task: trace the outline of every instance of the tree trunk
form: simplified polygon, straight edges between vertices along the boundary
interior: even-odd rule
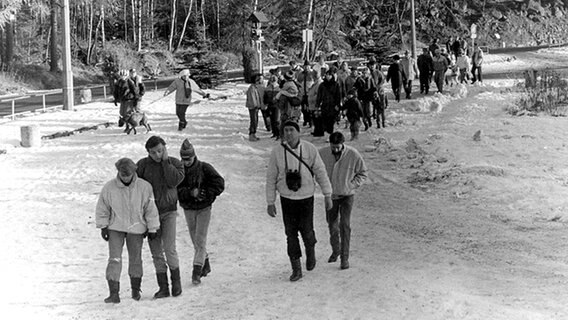
[[[171,51],[173,51],[173,41],[175,30],[175,25],[177,10],[177,6],[176,4],[177,0],[171,0],[171,5],[172,9],[171,16],[171,24],[170,33],[168,50]]]
[[[129,0],[124,0],[123,11],[124,29],[124,41],[128,42],[128,37],[127,14],[127,1]]]
[[[57,0],[51,0],[51,5],[50,12],[51,10],[50,21],[51,26],[50,35],[50,42],[49,46],[50,50],[49,49],[50,55],[50,72],[54,72],[58,71],[58,60],[59,62],[58,50],[57,23],[59,16],[59,8]]]
[[[6,34],[6,39],[5,56],[5,60],[4,64],[6,69],[10,70],[11,65],[13,57],[14,47],[14,32],[15,18],[7,23],[6,24],[5,30]]]
[[[105,16],[104,12],[105,12],[103,3],[102,5],[101,3],[100,16],[102,21],[101,28],[101,35],[102,47],[105,48],[106,43],[105,24]]]
[[[141,51],[142,37],[142,2],[141,0],[137,0],[137,8],[138,28],[138,44],[137,51]]]
[[[201,0],[201,7],[200,5],[201,14],[203,29],[203,39],[205,43],[207,39],[206,34],[206,27],[204,11],[204,6],[205,0]]]
[[[90,64],[91,56],[91,49],[93,29],[93,21],[94,17],[93,12],[93,6],[91,1],[89,4],[89,10],[88,31],[87,54],[85,63],[88,65]]]
[[[148,8],[148,15],[150,18],[150,42],[152,43],[154,39],[154,15],[151,13],[154,12],[154,0],[150,0],[150,2]]]
[[[136,19],[136,7],[135,0],[131,0],[131,14],[132,26],[133,42],[135,43],[137,42],[137,38]]]
[[[217,40],[219,46],[220,40],[220,16],[219,18],[220,13],[220,9],[219,0],[217,0],[216,3],[216,7],[217,11],[216,15],[217,21]]]
[[[193,0],[190,0],[189,7],[187,11],[186,18],[185,18],[181,34],[177,45],[176,50],[180,48],[184,37],[187,26],[188,20],[189,20],[192,8]]]

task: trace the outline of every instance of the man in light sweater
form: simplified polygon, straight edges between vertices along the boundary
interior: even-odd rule
[[[330,235],[330,242],[332,249],[332,253],[328,260],[329,263],[336,262],[338,257],[341,257],[340,269],[349,269],[349,263],[350,233],[351,233],[350,222],[351,213],[354,201],[355,190],[361,186],[367,177],[367,169],[364,161],[358,151],[354,148],[344,144],[345,138],[341,132],[335,132],[329,136],[330,145],[319,150],[320,155],[324,163],[332,185],[332,200],[333,204],[332,208],[326,210],[326,219],[328,224]]]
[[[277,190],[280,195],[282,213],[287,239],[287,250],[291,263],[293,272],[289,281],[297,281],[302,277],[301,258],[302,254],[298,236],[299,232],[304,242],[306,254],[306,270],[313,270],[316,264],[315,251],[316,238],[313,223],[313,212],[315,185],[316,180],[319,185],[324,196],[326,210],[330,210],[332,206],[331,193],[331,185],[321,158],[316,147],[309,142],[300,140],[300,128],[297,122],[287,121],[283,126],[284,135],[282,144],[274,147],[271,154],[267,170],[266,190],[267,212],[269,216],[274,217],[278,214],[275,205]]]

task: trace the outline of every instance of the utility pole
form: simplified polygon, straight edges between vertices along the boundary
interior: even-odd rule
[[[410,0],[411,8],[411,36],[411,52],[413,59],[417,60],[416,43],[416,38],[415,17],[415,4],[414,0]]]
[[[74,105],[73,82],[73,78],[71,60],[71,55],[70,32],[71,32],[70,25],[69,0],[63,0],[63,76],[63,110],[72,110]]]

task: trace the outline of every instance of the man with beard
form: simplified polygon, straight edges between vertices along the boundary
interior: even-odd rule
[[[319,184],[324,196],[326,210],[330,210],[332,206],[331,193],[331,185],[321,158],[316,147],[309,142],[300,140],[300,125],[293,121],[287,121],[284,125],[283,144],[275,146],[272,150],[267,170],[266,187],[267,214],[274,218],[277,214],[275,203],[277,190],[280,195],[282,213],[287,241],[287,251],[292,267],[292,274],[288,280],[296,281],[302,278],[301,258],[302,254],[298,234],[301,234],[305,246],[306,262],[306,269],[309,271],[314,269],[316,264],[315,249],[316,240],[313,222],[313,216],[315,181]]]
[[[344,144],[345,138],[341,132],[334,132],[329,138],[329,146],[320,149],[319,153],[324,163],[332,185],[332,208],[326,211],[326,219],[328,224],[330,235],[330,242],[332,249],[332,253],[328,260],[328,263],[336,262],[339,256],[341,259],[340,269],[349,269],[349,259],[350,237],[351,230],[350,223],[351,214],[353,206],[355,190],[361,186],[367,177],[367,169],[362,157],[357,150]]]

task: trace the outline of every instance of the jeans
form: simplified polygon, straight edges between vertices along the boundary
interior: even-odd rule
[[[148,241],[156,273],[166,273],[169,265],[170,270],[179,268],[179,260],[176,248],[176,225],[177,211],[171,211],[160,215],[160,225],[161,235],[155,239]]]
[[[472,79],[473,83],[477,81],[482,82],[482,66],[480,65],[478,66],[474,64],[471,70],[472,75]]]
[[[176,104],[176,114],[179,120],[179,128],[181,129],[185,128],[187,124],[186,117],[186,110],[188,109],[189,105]]]
[[[131,277],[141,278],[143,274],[141,251],[143,242],[143,234],[132,234],[111,230],[109,230],[109,238],[108,242],[109,248],[109,257],[106,272],[106,280],[120,281],[120,276],[122,269],[122,253],[125,241],[127,248],[129,258],[128,259],[129,265],[128,272]]]
[[[298,200],[293,200],[282,197],[280,198],[283,215],[282,213],[285,229],[285,233],[287,237],[287,252],[291,260],[299,259],[302,255],[298,235],[299,232],[302,237],[305,247],[313,247],[317,242],[313,225],[313,210],[314,198],[313,196],[309,198]]]
[[[272,130],[273,136],[278,137],[280,137],[280,110],[276,107],[269,107],[270,121],[270,125]]]
[[[445,70],[435,70],[434,73],[434,81],[437,87],[438,91],[438,92],[443,93],[443,89],[445,78]]]
[[[331,200],[333,201],[333,208],[326,212],[326,221],[327,221],[330,234],[330,242],[332,249],[333,255],[341,255],[342,259],[348,259],[349,255],[351,230],[350,225],[350,220],[354,199],[354,195],[350,195],[346,196],[341,196],[340,198]]]
[[[258,125],[258,108],[254,108],[252,109],[248,109],[249,111],[250,121],[249,130],[249,134],[256,134],[257,129]]]
[[[203,266],[204,262],[208,255],[206,248],[207,236],[211,215],[211,206],[198,210],[184,209],[185,216],[190,235],[194,248],[194,252],[193,265]]]

